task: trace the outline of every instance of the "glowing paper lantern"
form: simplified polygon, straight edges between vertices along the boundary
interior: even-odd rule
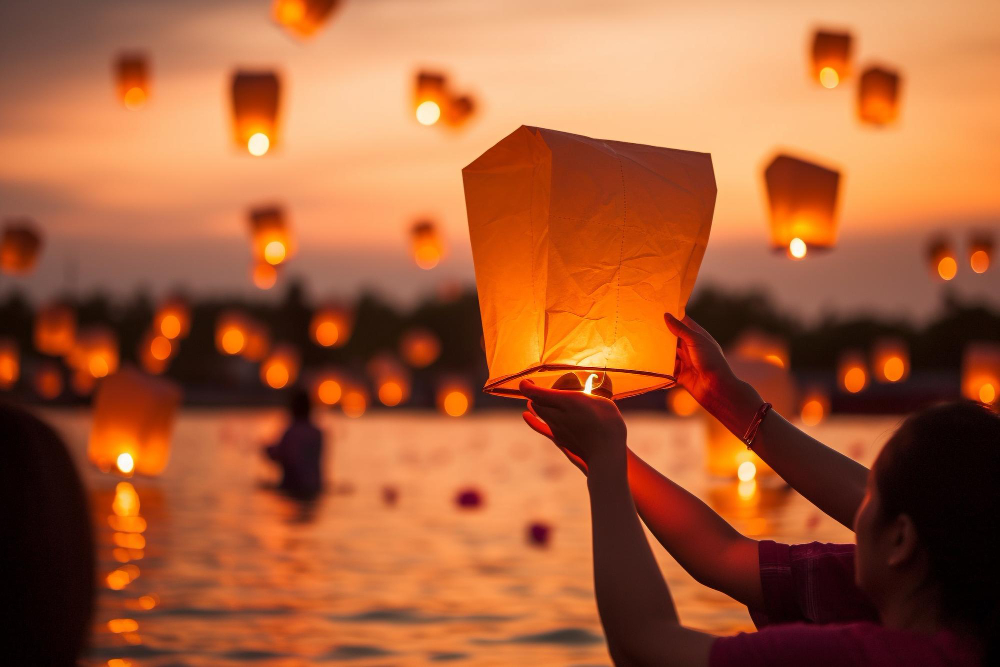
[[[990,342],[974,342],[967,345],[963,355],[962,376],[962,393],[966,398],[990,405],[996,404],[1000,394],[1000,343]]]
[[[710,155],[591,138],[538,128],[520,127],[463,170],[469,226],[490,376],[484,391],[500,395],[518,395],[518,382],[526,377],[547,388],[569,371],[578,372],[581,383],[597,372],[618,398],[672,385],[676,339],[664,325],[664,310],[682,318],[708,239],[717,191]]]
[[[42,247],[42,238],[32,222],[26,219],[13,219],[5,222],[3,232],[0,238],[0,272],[12,275],[25,275],[32,271],[36,263]]]
[[[16,341],[5,338],[0,340],[0,389],[9,389],[14,386],[20,376],[20,354]]]
[[[33,383],[35,391],[40,397],[47,400],[51,400],[56,398],[63,393],[64,385],[63,375],[59,365],[51,361],[46,361],[41,364],[34,373]]]
[[[970,267],[975,273],[980,274],[984,273],[990,268],[994,246],[992,237],[985,235],[977,235],[970,240],[969,247],[969,261]]]
[[[103,381],[95,398],[93,413],[93,423],[88,446],[88,459],[102,471],[116,470],[123,474],[159,475],[166,467],[169,457],[171,435],[175,413],[181,398],[181,391],[175,384],[160,378],[154,378],[127,367]]]
[[[899,117],[899,98],[900,78],[897,73],[876,67],[872,67],[864,71],[860,79],[858,97],[858,113],[861,120],[867,123],[880,126],[892,123]]]
[[[99,326],[95,326],[81,330],[74,347],[67,358],[68,365],[81,372],[88,374],[93,378],[103,378],[113,374],[117,371],[119,364],[119,348],[117,336],[110,328]]]
[[[216,347],[222,353],[228,355],[239,355],[247,345],[248,333],[248,319],[239,312],[228,311],[220,315],[216,324]]]
[[[353,314],[350,309],[339,305],[326,305],[315,312],[310,324],[310,334],[313,341],[317,344],[324,347],[341,347],[349,341],[353,326]]]
[[[945,281],[950,281],[957,275],[958,265],[956,254],[950,243],[943,239],[938,239],[930,243],[927,253],[930,271],[933,276]]]
[[[765,361],[772,363],[782,368],[790,368],[790,360],[787,342],[776,336],[753,330],[749,330],[743,333],[733,345],[732,354],[744,359],[753,359]]]
[[[453,128],[460,128],[475,114],[475,103],[471,96],[465,95],[451,98],[444,110],[443,118],[446,125]]]
[[[313,393],[316,402],[330,406],[338,404],[343,396],[345,383],[340,374],[336,370],[326,369],[318,373],[314,376],[312,384],[313,388]]]
[[[468,383],[458,378],[450,378],[441,383],[437,392],[437,407],[444,414],[451,417],[460,417],[466,414],[473,406],[473,394]]]
[[[368,403],[368,396],[363,387],[356,385],[349,385],[344,390],[340,403],[341,409],[344,415],[350,418],[359,418],[365,413]]]
[[[140,341],[137,352],[141,365],[146,372],[155,375],[163,373],[169,365],[170,360],[175,353],[179,344],[176,340],[172,341],[156,329],[147,332]]]
[[[842,390],[851,393],[857,393],[863,390],[868,384],[868,372],[864,355],[856,351],[847,351],[841,354],[838,366],[838,384]]]
[[[875,380],[882,383],[892,383],[904,380],[909,376],[910,364],[908,346],[904,340],[896,338],[876,340],[872,352],[872,369]]]
[[[816,389],[807,391],[801,403],[800,412],[800,418],[803,424],[807,426],[814,426],[822,422],[830,412],[830,404],[829,399],[824,392]]]
[[[339,0],[273,0],[273,19],[296,36],[302,38],[311,37],[326,21],[334,8],[339,4]]]
[[[190,310],[185,300],[178,297],[172,297],[163,302],[158,309],[154,318],[154,324],[153,328],[156,333],[170,340],[186,338],[190,330],[191,321]]]
[[[776,250],[786,251],[793,259],[803,259],[809,250],[831,248],[837,241],[837,207],[840,176],[838,171],[783,154],[774,158],[765,171],[765,180],[769,203],[772,247]]]
[[[115,64],[115,72],[118,97],[127,110],[136,110],[144,106],[149,96],[150,91],[148,58],[145,54],[137,53],[126,53],[119,56]]]
[[[275,72],[257,72],[239,71],[234,74],[232,81],[232,106],[234,139],[238,147],[246,149],[252,156],[264,156],[277,144],[280,97],[280,80]]]
[[[300,361],[298,352],[292,347],[288,345],[277,345],[261,364],[260,375],[262,382],[273,389],[281,389],[294,383],[298,376]]]
[[[427,329],[415,328],[406,332],[400,340],[400,355],[409,365],[415,368],[425,368],[436,361],[441,351],[440,342],[435,334]]]
[[[417,74],[413,103],[416,119],[423,125],[433,125],[439,121],[450,100],[444,75],[436,72],[422,71]]]
[[[844,33],[821,31],[816,31],[812,46],[811,61],[812,77],[825,88],[834,88],[850,75],[852,37],[849,33]]]
[[[385,355],[381,355],[368,362],[368,372],[376,389],[379,400],[382,404],[388,407],[394,407],[406,402],[410,393],[410,378],[406,370],[392,357]]]
[[[59,356],[68,354],[74,347],[76,336],[76,316],[74,311],[70,306],[59,303],[51,303],[39,309],[36,315],[34,329],[34,346],[40,353],[52,356]]]
[[[416,223],[411,230],[411,241],[412,253],[415,263],[422,269],[429,270],[437,266],[444,254],[444,243],[434,223],[427,220],[423,220]]]
[[[295,252],[294,242],[283,209],[276,206],[254,208],[250,213],[250,224],[254,257],[259,262],[263,262],[275,266],[280,265],[289,259]]]

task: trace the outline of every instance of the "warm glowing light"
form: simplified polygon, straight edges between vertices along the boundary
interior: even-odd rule
[[[938,274],[943,280],[948,281],[952,280],[957,275],[957,262],[954,257],[948,256],[942,258],[938,261],[937,268]]]
[[[145,538],[141,534],[135,533],[120,533],[113,533],[112,540],[115,545],[122,548],[137,550],[144,549],[146,544]]]
[[[64,385],[62,373],[58,366],[50,362],[47,362],[37,370],[35,375],[34,382],[36,392],[43,398],[50,400],[56,398],[62,393]]]
[[[122,569],[116,569],[107,575],[106,580],[107,586],[112,590],[121,590],[133,580],[127,572]]]
[[[990,383],[984,383],[980,388],[978,393],[980,401],[985,404],[992,404],[996,399],[997,395],[996,388]]]
[[[112,504],[112,511],[119,517],[123,517],[138,516],[140,505],[138,494],[132,484],[128,482],[121,482],[116,485],[115,497]],[[126,453],[121,456],[128,456]]]
[[[838,73],[833,67],[825,67],[820,70],[819,77],[820,83],[826,88],[831,89],[835,88],[839,84],[840,78]]]
[[[990,263],[989,253],[984,250],[976,250],[970,254],[970,266],[975,273],[981,274],[988,270]]]
[[[594,379],[598,378],[598,375],[595,373],[590,373],[587,378],[584,387],[584,393],[589,394],[593,394],[593,385]]]
[[[753,479],[745,481],[741,481],[738,483],[737,490],[739,497],[743,500],[751,500],[756,493],[757,489],[757,482]]]
[[[258,132],[250,136],[247,146],[251,155],[256,156],[263,156],[268,152],[270,145],[270,141],[267,135],[261,132]]]
[[[777,366],[781,368],[785,368],[785,362],[783,358],[778,355],[774,354],[769,354],[764,357],[764,360]]]
[[[236,329],[231,328],[224,333],[221,341],[224,352],[231,355],[236,355],[243,349],[246,341],[243,333]]]
[[[276,284],[278,276],[278,271],[273,265],[265,262],[256,262],[252,272],[252,279],[255,286],[259,289],[266,290],[271,288]]]
[[[107,625],[109,630],[113,633],[135,632],[138,628],[138,623],[134,619],[123,618],[119,619],[113,619],[109,620]]]
[[[134,464],[133,457],[128,453],[121,453],[116,460],[116,466],[121,473],[126,474],[130,474],[134,468]]]
[[[327,405],[334,405],[340,401],[343,392],[340,383],[332,379],[328,379],[321,382],[317,388],[317,396],[320,401]]]
[[[796,237],[791,240],[789,244],[789,255],[795,259],[801,259],[805,257],[807,253],[807,244],[801,239]]]
[[[441,251],[435,243],[417,243],[414,248],[414,259],[416,263],[421,269],[428,270],[435,268],[439,264],[441,257]]]
[[[399,405],[403,398],[403,388],[398,382],[392,381],[387,381],[380,386],[378,392],[378,396],[381,403],[388,407],[393,407]]]
[[[287,385],[289,378],[289,371],[286,365],[280,362],[275,362],[268,365],[265,372],[265,379],[267,384],[272,388],[279,389]]]
[[[442,406],[446,414],[452,417],[459,417],[465,414],[469,407],[469,400],[465,393],[459,390],[451,390],[445,396],[442,402]]]
[[[845,372],[843,380],[843,386],[848,392],[855,393],[860,392],[865,386],[867,382],[867,375],[864,369],[859,367],[852,367]]]
[[[367,407],[367,399],[362,391],[355,389],[349,389],[344,394],[341,400],[341,408],[344,414],[350,418],[356,418],[360,417],[364,414]]]
[[[266,262],[272,265],[277,265],[283,262],[286,256],[286,249],[284,244],[280,241],[272,241],[267,243],[264,249],[264,258]]]
[[[809,399],[802,405],[801,416],[802,423],[808,426],[814,426],[820,423],[823,419],[825,415],[825,410],[823,402],[817,399]]]
[[[107,667],[133,667],[133,662],[127,659],[115,658],[113,659],[109,659],[107,663]]]
[[[339,328],[335,322],[325,321],[317,325],[315,331],[315,339],[318,344],[325,347],[331,347],[339,340]]]
[[[95,356],[90,359],[88,365],[91,374],[96,378],[101,378],[107,376],[109,372],[109,369],[107,361],[103,356]]]
[[[167,314],[162,319],[160,323],[160,331],[163,336],[168,339],[175,339],[181,334],[181,322],[179,317],[174,314]]]
[[[275,5],[275,12],[278,21],[284,24],[294,24],[299,22],[305,17],[306,11],[305,3],[301,0],[278,0]]]
[[[123,98],[124,106],[129,110],[136,110],[142,107],[146,100],[146,92],[141,88],[136,86],[129,89],[125,94]]]
[[[400,343],[400,353],[408,364],[416,368],[424,368],[436,361],[440,353],[440,343],[435,335],[431,331],[423,329],[414,329],[405,334]]]
[[[905,370],[905,365],[902,359],[894,356],[885,361],[883,368],[884,378],[890,382],[897,382],[902,378]]]
[[[155,336],[150,343],[150,353],[155,360],[163,361],[169,358],[172,350],[172,346],[169,339],[163,336]]]
[[[745,482],[753,480],[756,475],[756,467],[754,463],[750,461],[745,461],[739,465],[737,472],[737,476],[740,481]]]
[[[139,598],[137,602],[139,607],[144,610],[149,610],[154,608],[157,604],[157,598],[153,596],[149,595],[144,595]]]
[[[441,118],[441,108],[436,102],[428,100],[421,103],[416,109],[416,118],[422,125],[429,126],[434,125]]]
[[[140,533],[145,531],[147,525],[145,519],[141,517],[128,517],[108,516],[108,525],[115,531]]]
[[[685,389],[678,387],[667,393],[669,407],[677,416],[686,417],[693,415],[698,409],[699,405],[692,395]]]

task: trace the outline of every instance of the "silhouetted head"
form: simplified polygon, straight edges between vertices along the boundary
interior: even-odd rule
[[[95,568],[93,540],[87,502],[83,486],[65,446],[53,430],[33,416],[17,408],[0,405],[0,448],[3,458],[0,468],[0,553],[0,561],[4,562],[2,592],[5,621],[0,626],[0,646],[7,664],[75,665],[86,643],[93,604]]]
[[[988,644],[1000,634],[1000,565],[997,521],[1000,517],[1000,417],[978,403],[962,402],[933,407],[908,418],[888,441],[873,466],[865,498],[855,519],[858,582],[878,606],[899,593],[933,599],[941,622],[958,630],[975,634]],[[991,646],[992,661],[1000,657]]]
[[[311,409],[311,404],[309,396],[307,392],[301,389],[297,389],[292,392],[289,404],[289,410],[294,420],[299,421],[309,420]]]

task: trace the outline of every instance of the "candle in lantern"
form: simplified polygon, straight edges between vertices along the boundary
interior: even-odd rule
[[[382,354],[371,360],[368,365],[368,372],[377,391],[377,395],[381,403],[387,407],[394,407],[403,403],[409,398],[410,388],[409,374],[395,359],[388,355]]]
[[[262,381],[268,386],[274,389],[281,389],[295,382],[297,378],[300,364],[298,352],[294,347],[284,344],[278,344],[261,364],[260,373]]]
[[[437,404],[440,411],[444,414],[451,417],[460,417],[464,415],[471,409],[473,401],[471,391],[466,381],[456,378],[450,378],[441,383],[437,392]]]
[[[216,325],[216,346],[219,351],[227,355],[236,355],[241,353],[247,345],[247,318],[239,312],[230,311],[222,314],[218,319]]]
[[[283,209],[277,206],[255,207],[250,213],[250,224],[254,256],[258,264],[264,263],[274,266],[281,265],[294,254],[295,249],[289,226]]]
[[[416,118],[419,123],[426,126],[434,125],[440,120],[443,110],[448,102],[449,96],[446,84],[446,77],[441,73],[426,71],[420,71],[417,75],[415,85],[413,105]]]
[[[933,276],[945,281],[950,281],[957,275],[958,265],[955,252],[950,243],[941,237],[930,242],[927,253],[930,271]]]
[[[428,220],[423,220],[415,223],[411,230],[412,255],[416,264],[421,268],[427,270],[431,269],[438,265],[444,253],[444,243],[434,223]]]
[[[329,304],[317,310],[314,314],[310,324],[310,334],[315,343],[324,347],[341,347],[347,343],[351,336],[353,324],[353,313],[347,308],[337,304]]]
[[[992,236],[984,234],[977,234],[971,238],[968,251],[970,268],[977,274],[985,273],[990,267],[994,245]]]
[[[842,353],[840,359],[838,367],[838,378],[841,389],[850,393],[857,393],[863,390],[868,384],[868,373],[864,355],[857,351],[850,350]]]
[[[160,306],[155,315],[153,328],[158,334],[170,340],[185,338],[190,330],[190,310],[185,300],[177,296],[166,299]]]
[[[860,80],[858,95],[858,113],[861,120],[867,124],[882,126],[892,123],[899,117],[899,99],[900,77],[896,72],[877,67],[872,67],[864,71]]]

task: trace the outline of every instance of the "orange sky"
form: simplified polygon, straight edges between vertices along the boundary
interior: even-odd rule
[[[701,280],[736,287],[763,285],[781,301],[811,315],[828,307],[926,314],[936,305],[942,288],[928,279],[922,263],[923,244],[931,232],[947,230],[961,248],[970,229],[1000,227],[1000,2],[833,3],[761,2],[672,3],[659,0],[348,0],[328,26],[306,44],[295,41],[270,21],[268,0],[212,2],[192,1],[59,0],[45,3],[4,3],[0,10],[0,217],[25,213],[37,219],[50,241],[36,275],[15,282],[41,297],[64,285],[67,264],[76,266],[80,290],[100,285],[123,293],[142,283],[158,291],[179,284],[204,292],[249,291],[246,209],[256,203],[284,202],[299,236],[300,250],[288,272],[305,276],[316,296],[371,286],[405,300],[442,277],[472,278],[460,169],[521,123],[595,136],[713,153],[719,192],[715,221]],[[841,247],[827,256],[793,264],[768,252],[760,168],[780,147],[842,168]],[[884,63],[903,72],[902,118],[893,129],[871,130],[855,121],[853,80],[830,92],[808,80],[805,56],[813,26],[849,27],[855,35],[856,65]],[[236,66],[277,67],[284,74],[282,144],[273,156],[255,160],[231,146],[226,93],[231,72]],[[417,125],[409,106],[412,73],[420,66],[441,67],[481,102],[481,113],[460,133]],[[127,112],[115,101],[110,62],[120,49],[149,50],[154,74],[150,104],[141,112]],[[405,229],[421,214],[436,217],[448,234],[452,254],[436,272],[420,272],[406,258]],[[1000,294],[1000,265],[983,277],[966,270],[950,287],[968,295]]]

